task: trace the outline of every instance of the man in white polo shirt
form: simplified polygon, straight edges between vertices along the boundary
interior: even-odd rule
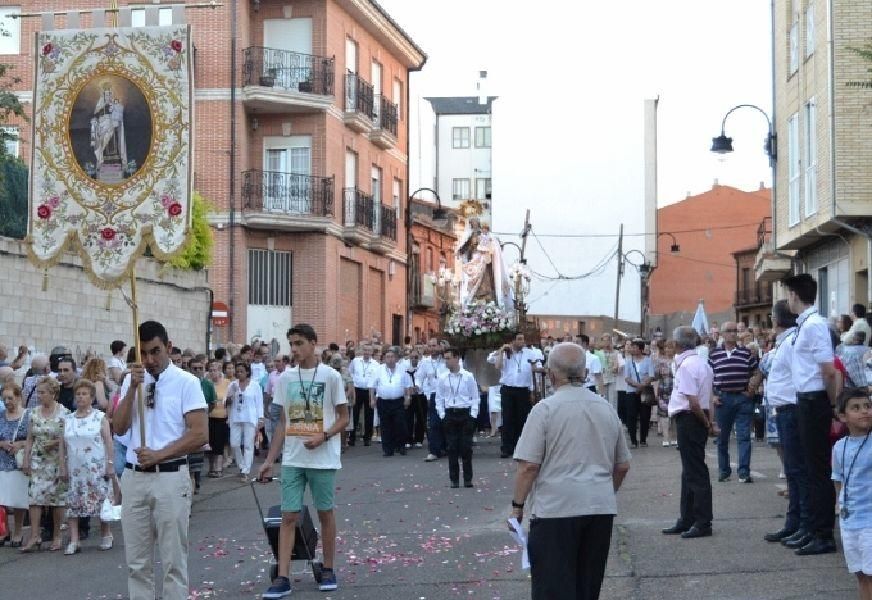
[[[511,344],[506,344],[497,351],[490,354],[487,361],[492,364],[500,371],[502,423],[501,434],[501,458],[508,458],[512,455],[532,406],[532,393],[534,389],[533,365],[541,365],[541,353],[525,347],[525,335],[518,331]]]
[[[399,350],[396,346],[391,346],[384,354],[384,363],[377,368],[370,385],[370,407],[377,408],[382,432],[382,446],[384,457],[392,456],[396,450],[400,455],[406,455],[405,442],[407,438],[405,414],[405,410],[410,404],[413,383],[409,374],[398,366]]]
[[[373,433],[374,412],[370,405],[370,389],[372,380],[379,365],[372,357],[372,345],[364,344],[361,349],[363,356],[356,356],[349,365],[349,372],[352,377],[356,396],[348,401],[353,403],[353,427],[349,435],[348,444],[354,447],[356,440],[356,431],[358,426],[362,427],[362,435],[365,446],[370,446]],[[360,425],[360,415],[362,411],[364,418],[364,425]]]
[[[198,451],[208,440],[207,407],[199,379],[173,365],[169,356],[171,347],[165,327],[156,321],[147,321],[138,326],[143,365],[131,365],[131,373],[125,379],[120,393],[121,397],[113,417],[113,430],[119,436],[129,432],[125,471],[120,483],[123,497],[122,527],[128,572],[128,587],[130,600],[151,600],[155,599],[154,562],[155,541],[160,549],[164,600],[188,600],[188,531],[192,494],[192,484],[187,467],[187,454]],[[142,419],[135,396],[140,384],[144,384],[145,400],[145,445],[141,444],[140,423]]]
[[[836,397],[837,381],[832,340],[828,324],[815,308],[817,284],[810,274],[804,273],[784,279],[782,283],[787,290],[790,311],[798,315],[796,331],[792,338],[792,381],[797,394],[799,438],[803,449],[807,472],[809,496],[809,528],[813,539],[795,551],[799,555],[812,555],[836,552],[833,531],[835,520],[835,491],[831,479],[831,450],[829,434]]]
[[[449,348],[443,352],[449,370],[439,377],[436,387],[436,408],[439,418],[443,421],[449,465],[449,477],[452,489],[459,487],[459,470],[458,458],[462,459],[464,487],[469,488],[473,487],[472,454],[473,436],[475,429],[475,421],[478,415],[480,406],[479,389],[473,374],[460,368],[461,356],[457,350]]]

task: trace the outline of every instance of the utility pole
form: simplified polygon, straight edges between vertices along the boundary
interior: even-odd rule
[[[526,324],[526,312],[527,308],[526,303],[523,297],[523,285],[522,278],[519,276],[515,278],[515,300],[518,317],[519,327],[523,330]],[[521,243],[519,261],[522,265],[526,264],[525,252],[528,235],[531,228],[530,221],[530,209],[527,208],[524,225],[521,236]]]
[[[621,282],[623,274],[624,262],[622,247],[623,237],[623,222],[619,229],[619,237],[617,253],[618,264],[617,269],[617,277],[615,297],[614,318],[614,322],[613,327],[618,327],[620,292]]]

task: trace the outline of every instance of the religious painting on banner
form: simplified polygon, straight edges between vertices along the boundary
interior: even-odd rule
[[[58,261],[65,250],[79,249],[85,270],[99,287],[116,287],[128,274],[147,245],[158,259],[167,260],[184,247],[191,220],[193,89],[190,28],[185,24],[157,27],[45,31],[36,34],[36,66],[33,103],[33,152],[31,170],[29,236],[30,254],[36,263],[46,267]]]

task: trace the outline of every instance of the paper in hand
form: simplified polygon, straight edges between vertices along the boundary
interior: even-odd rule
[[[522,552],[522,569],[526,570],[530,568],[527,546],[527,539],[522,526],[514,516],[506,520],[510,528],[510,534],[515,541],[521,546]]]

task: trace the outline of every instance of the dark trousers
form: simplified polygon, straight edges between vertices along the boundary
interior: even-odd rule
[[[428,428],[427,433],[429,453],[437,457],[442,457],[445,453],[445,442],[443,424],[437,413],[435,403],[435,393],[430,395],[428,402]]]
[[[369,401],[369,389],[363,388],[355,388],[355,399],[353,411],[354,426],[349,435],[349,443],[353,445],[355,442],[357,428],[359,424],[361,411],[364,415],[364,420],[363,437],[364,441],[368,443],[372,439],[373,433],[374,410],[371,407]]]
[[[625,400],[625,417],[631,443],[637,445],[637,429],[638,431],[639,439],[642,443],[646,443],[649,431],[652,405],[646,403],[642,404],[640,394],[636,393],[627,392]]]
[[[688,528],[694,525],[701,528],[711,527],[713,517],[712,500],[712,489],[709,471],[705,461],[705,447],[708,437],[708,430],[698,418],[689,412],[680,412],[675,417],[678,446],[682,466],[681,483],[680,517],[679,525]]]
[[[797,420],[800,440],[805,461],[808,484],[809,512],[809,530],[819,537],[831,539],[835,521],[835,493],[831,478],[831,449],[829,434],[832,417],[832,411],[828,396],[825,391],[797,394],[798,400]]]
[[[501,436],[501,454],[506,455],[512,455],[531,408],[531,396],[529,388],[513,387],[503,385],[500,390],[501,398],[502,421]]]
[[[411,398],[409,407],[405,409],[406,425],[406,429],[408,436],[407,443],[412,444],[422,444],[426,428],[427,408],[427,402],[424,394],[413,394]]]
[[[464,482],[471,482],[473,477],[472,464],[472,443],[475,426],[475,420],[471,417],[469,409],[452,409],[448,408],[443,423],[446,441],[446,447],[448,459],[450,482],[459,483],[459,467],[458,457],[462,460]]]
[[[531,519],[528,543],[528,552],[531,565],[532,585],[532,600],[598,600],[608,557],[614,515],[588,515],[564,518]]]
[[[404,404],[404,399],[397,399],[389,400],[377,398],[377,406],[380,422],[383,454],[388,455],[392,455],[396,449],[405,453],[404,445],[407,438]]]
[[[626,427],[627,424],[626,411],[627,395],[627,391],[617,391],[617,413],[620,420]]]
[[[753,399],[745,394],[732,392],[722,392],[720,396],[721,404],[717,407],[716,418],[720,432],[717,439],[719,474],[729,476],[731,472],[729,452],[729,446],[732,429],[735,424],[738,455],[738,477],[750,477],[750,465],[752,446],[750,439],[750,432],[754,415],[754,406]]]
[[[779,440],[782,450],[784,469],[789,495],[789,505],[786,515],[784,528],[791,531],[799,529],[808,529],[808,484],[805,464],[798,426],[798,407],[795,405],[779,406],[776,410],[776,422]]]

